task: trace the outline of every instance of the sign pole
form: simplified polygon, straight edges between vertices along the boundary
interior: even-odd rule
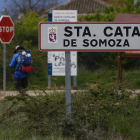
[[[70,59],[70,51],[66,51],[65,54],[66,63],[65,66],[65,72],[66,76],[65,74],[65,79],[66,93],[66,114],[67,118],[70,117],[71,111],[71,74]]]
[[[9,44],[11,41],[14,35],[14,24],[11,19],[10,16],[6,15],[2,16],[1,16],[0,20],[1,34],[0,38],[1,42],[3,45],[3,89],[5,92],[6,88],[6,44]]]
[[[6,88],[6,44],[3,44],[3,89],[5,92]]]
[[[73,76],[73,86],[77,86],[77,76]]]
[[[51,75],[48,75],[48,87],[51,87]]]
[[[122,83],[122,65],[121,52],[118,52],[118,82],[119,84]]]
[[[52,10],[51,10],[49,11],[48,12],[48,22],[52,22]],[[50,75],[48,75],[48,87],[51,87],[51,80],[52,76]]]
[[[77,86],[77,76],[73,76],[73,86]],[[77,58],[76,58],[78,62],[78,56],[77,56]],[[78,69],[78,65],[77,65],[77,69]],[[77,51],[76,53],[78,55]],[[78,63],[77,63],[78,64]]]
[[[48,10],[48,22],[77,22],[77,10]],[[77,86],[77,76],[73,76],[73,86]],[[51,77],[53,76],[49,75],[48,76],[48,87],[52,86],[51,85]],[[70,14],[69,17],[65,15],[67,15],[68,12]]]

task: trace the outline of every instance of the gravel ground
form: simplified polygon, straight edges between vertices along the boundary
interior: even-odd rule
[[[44,91],[37,90],[35,91],[27,91],[28,94],[33,96],[41,94],[44,94],[45,91],[45,93],[49,94],[56,93],[65,92],[65,90],[55,90],[57,91],[51,90],[46,90],[43,92]],[[3,99],[5,96],[12,95],[14,96],[19,94],[19,92],[15,91],[0,91],[0,99]],[[85,92],[85,90],[71,90],[71,93],[78,92]]]
[[[35,92],[33,91],[27,91],[28,94],[33,96],[41,94],[44,94],[45,91],[45,93],[49,94],[56,93],[65,92],[65,90],[54,90],[56,91],[52,90],[46,90],[43,92],[44,91],[36,90]],[[14,96],[20,94],[16,91],[0,91],[0,99],[3,99],[5,96],[12,95]],[[132,91],[133,90],[127,90],[133,92],[133,96],[132,94],[131,97],[135,97],[139,92],[140,94],[140,90],[136,90]],[[71,90],[71,93],[80,92],[87,92],[87,90]]]

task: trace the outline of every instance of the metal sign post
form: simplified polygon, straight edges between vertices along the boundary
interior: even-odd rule
[[[49,11],[48,12],[48,22],[52,22],[52,10],[51,10]],[[48,87],[51,87],[52,84],[50,83],[52,83],[51,78],[52,76],[48,74]],[[49,67],[49,66],[48,65],[48,67]],[[48,69],[49,71],[49,68]]]
[[[3,44],[3,89],[5,92],[6,88],[6,44]]]
[[[77,22],[77,10],[48,10],[48,22]],[[48,71],[48,87],[52,86],[51,85],[51,76],[60,76],[65,75],[65,73],[62,69],[61,67],[61,72],[57,74],[57,72],[53,73],[55,72],[50,73],[52,72]],[[74,76],[71,72],[71,76],[73,76],[73,86],[77,86],[77,74],[75,75]],[[51,64],[48,64],[48,70],[49,68]],[[52,64],[53,66],[51,67],[55,66],[53,64],[55,62],[52,62]],[[49,54],[50,53],[52,52],[48,52],[48,56]],[[77,71],[77,66],[76,69]],[[48,63],[50,63],[49,61]],[[57,69],[58,71],[58,68]],[[53,75],[50,75],[51,74]]]
[[[3,89],[5,92],[6,88],[6,44],[9,44],[11,41],[14,35],[14,24],[11,19],[10,16],[6,15],[2,16],[1,15],[0,22],[0,39],[3,44]]]
[[[51,75],[48,75],[48,87],[51,87]]]
[[[66,61],[65,68],[65,74],[66,72],[65,79],[66,93],[66,112],[67,118],[70,117],[71,111],[71,73],[70,58],[70,51],[66,51],[65,54]]]
[[[73,86],[77,86],[77,76],[73,76]]]
[[[66,51],[68,52],[65,52],[65,80],[66,96],[66,115],[69,116],[67,115],[71,114],[71,64],[70,51]],[[77,22],[77,10],[55,10],[51,11],[48,11],[48,21],[53,22]],[[77,76],[74,76],[73,79],[73,85],[76,86],[77,86]],[[48,86],[51,86],[51,75],[48,75]],[[62,68],[61,69],[62,71]]]

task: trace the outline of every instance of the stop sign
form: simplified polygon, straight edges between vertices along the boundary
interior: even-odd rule
[[[14,24],[11,19],[10,16],[8,16],[4,15],[6,16],[1,16],[0,23],[0,38],[2,43],[5,44],[6,44],[10,43],[14,35]]]

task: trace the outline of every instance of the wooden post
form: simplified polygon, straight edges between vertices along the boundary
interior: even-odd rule
[[[119,84],[122,83],[122,65],[121,52],[118,52],[118,82]]]

